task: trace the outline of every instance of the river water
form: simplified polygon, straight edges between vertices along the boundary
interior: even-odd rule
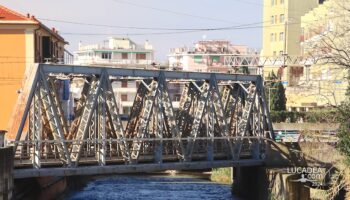
[[[96,179],[90,182],[82,188],[72,192],[65,197],[66,200],[101,200],[116,199],[135,200],[139,199],[156,200],[182,200],[186,199],[197,200],[237,200],[238,198],[231,196],[231,186],[229,185],[214,183],[208,180],[196,177],[185,175],[187,176],[174,176],[154,175],[152,176],[114,176]]]

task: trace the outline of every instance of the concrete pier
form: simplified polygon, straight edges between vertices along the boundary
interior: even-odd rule
[[[280,168],[276,169],[271,169],[263,167],[234,167],[232,177],[233,181],[232,188],[232,193],[241,197],[245,199],[264,200],[272,199],[291,200],[306,200],[310,199],[310,191],[308,187],[301,183],[291,181],[299,178],[297,175],[284,173]]]
[[[11,200],[13,196],[13,187],[14,183],[13,176],[13,163],[14,165],[13,158],[13,147],[0,147],[0,200]]]

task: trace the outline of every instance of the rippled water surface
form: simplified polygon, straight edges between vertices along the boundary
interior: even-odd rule
[[[198,200],[204,200],[208,199],[217,200],[227,200],[238,199],[233,197],[232,198],[230,185],[226,185],[214,183],[207,180],[196,178],[186,176],[186,177],[153,176],[152,176],[114,176],[112,177],[99,179],[89,183],[83,188],[70,194],[65,198],[68,200],[82,200],[123,199],[128,199],[132,200],[139,199],[157,200],[170,199],[181,200],[185,199]]]

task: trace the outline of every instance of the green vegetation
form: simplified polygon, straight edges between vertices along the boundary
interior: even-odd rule
[[[350,164],[350,119],[350,103],[348,102],[349,103],[344,103],[338,108],[339,122],[341,122],[341,126],[338,135],[339,139],[338,148],[346,157],[347,158],[347,162]]]
[[[275,75],[273,71],[271,72],[267,78],[268,84],[266,84],[266,95],[265,95],[268,99],[269,103],[269,107],[271,110],[272,111],[285,111],[286,109],[286,102],[285,89],[282,83],[281,82],[279,77]]]
[[[212,173],[210,179],[212,180],[210,181],[221,183],[228,184],[232,184],[231,175],[231,168],[214,168],[216,169],[212,169]]]
[[[303,121],[303,122],[316,123],[339,123],[341,122],[341,118],[340,114],[337,109],[329,109],[325,110],[315,110],[306,112],[288,111],[275,111],[273,109],[270,113],[271,120],[275,123],[286,122],[294,123],[299,121],[302,117]]]

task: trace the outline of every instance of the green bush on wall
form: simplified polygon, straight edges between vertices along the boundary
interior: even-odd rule
[[[301,118],[303,122],[316,123],[333,123],[340,122],[340,117],[338,111],[334,109],[329,109],[331,110],[317,110],[304,112],[290,111],[271,111],[270,114],[271,119],[273,123],[277,123],[286,122],[295,123],[301,120]]]

